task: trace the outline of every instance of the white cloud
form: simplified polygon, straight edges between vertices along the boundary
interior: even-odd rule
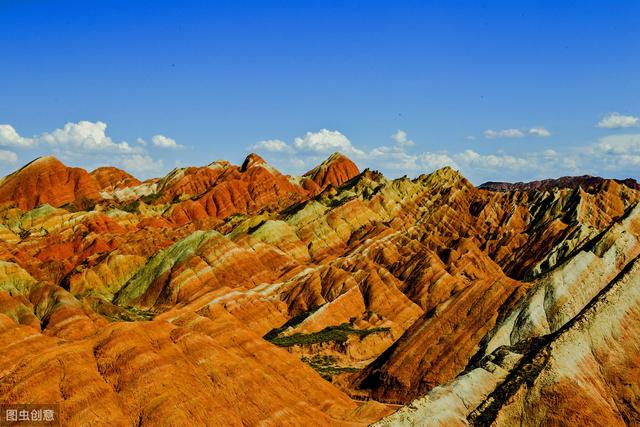
[[[152,142],[154,146],[163,148],[178,149],[185,147],[176,143],[176,141],[170,138],[159,134],[152,137]]]
[[[625,134],[623,135],[612,135],[601,138],[598,142],[592,146],[586,148],[584,152],[589,156],[604,164],[608,169],[613,170],[629,167],[635,167],[640,166],[640,134]]]
[[[149,174],[163,171],[164,165],[162,160],[155,160],[147,154],[134,154],[121,160],[121,164],[124,169],[128,171],[131,171],[142,174]]]
[[[10,151],[4,150],[0,150],[0,163],[5,163],[14,164],[16,163],[18,158],[17,157],[16,153]]]
[[[115,143],[105,132],[107,127],[106,123],[98,121],[98,122],[81,121],[77,123],[68,123],[61,129],[57,129],[51,132],[45,132],[37,138],[38,142],[46,143],[54,147],[65,150],[94,152],[96,151],[130,153],[136,151],[126,142]]]
[[[292,148],[288,144],[281,140],[277,139],[273,139],[271,140],[266,140],[260,141],[250,147],[251,150],[260,151],[274,152],[279,153],[292,151]]]
[[[80,121],[66,123],[63,127],[29,138],[23,137],[10,125],[0,125],[0,146],[9,146],[19,148],[34,148],[51,152],[65,161],[72,161],[87,165],[98,164],[121,164],[125,169],[144,174],[163,172],[163,160],[155,160],[147,154],[144,148],[146,142],[138,137],[136,147],[130,146],[126,141],[118,142],[113,141],[107,134],[107,124],[103,122]],[[182,148],[174,140],[160,135],[152,137],[153,145],[172,148]],[[17,154],[10,151],[0,150],[0,163],[17,163]]]
[[[518,129],[512,128],[510,129],[505,129],[496,131],[491,129],[485,130],[483,134],[488,138],[519,138],[524,136],[524,133]]]
[[[414,154],[407,152],[408,148],[414,145],[405,132],[399,129],[391,138],[397,143],[391,146],[380,146],[367,150],[359,149],[353,146],[347,137],[338,131],[331,131],[323,129],[318,132],[307,132],[304,137],[296,138],[293,144],[289,145],[280,140],[271,140],[261,141],[250,148],[288,156],[279,160],[280,165],[295,166],[298,170],[305,164],[323,160],[318,154],[334,151],[341,151],[346,154],[357,153],[356,157],[370,167],[398,171],[428,172],[446,166],[468,171],[474,169],[487,171],[504,170],[516,171],[522,169],[538,169],[537,159],[518,157],[500,153],[483,155],[471,150],[454,153],[442,152],[425,152]],[[512,135],[510,130],[500,131],[502,135]],[[304,160],[299,157],[306,152],[311,152],[311,155],[302,156]]]
[[[534,127],[527,130],[530,135],[541,137],[547,137],[551,136],[551,134],[546,128],[542,127]]]
[[[422,153],[419,157],[422,167],[428,170],[431,169],[437,169],[441,168],[445,166],[450,166],[455,168],[459,168],[459,166],[448,154],[440,153],[433,153],[425,152],[427,153]]]
[[[527,152],[509,153],[499,150],[481,153],[471,149],[463,149],[456,151],[427,151],[414,153],[404,142],[410,140],[406,134],[396,132],[391,138],[397,143],[364,149],[353,146],[346,136],[337,131],[322,130],[315,133],[309,132],[302,138],[296,138],[295,143],[288,144],[280,140],[262,141],[252,147],[271,152],[281,167],[300,170],[304,167],[311,167],[321,162],[326,152],[337,150],[351,156],[361,168],[368,167],[381,170],[393,176],[394,172],[407,173],[425,173],[446,166],[455,168],[477,183],[489,180],[517,180],[538,179],[564,175],[593,174],[607,177],[625,174],[634,175],[640,165],[640,134],[607,136],[594,143],[581,146],[550,148]],[[542,138],[551,134],[545,127],[535,127],[517,132]],[[518,134],[509,129],[501,131],[494,131],[496,136]]]
[[[366,154],[365,159],[379,167],[394,170],[408,170],[412,171],[421,169],[418,163],[419,159],[417,155],[409,154],[402,149],[391,148],[383,146],[381,147],[377,147]]]
[[[500,130],[486,129],[483,133],[486,138],[520,138],[525,136],[525,132],[530,135],[540,137],[549,137],[551,134],[547,129],[541,126],[536,126],[538,127],[533,127],[527,130],[522,130],[514,128]],[[472,138],[466,138],[469,139],[474,139]]]
[[[350,154],[358,156],[364,155],[363,151],[355,148],[351,143],[347,137],[338,131],[331,131],[326,129],[322,129],[317,132],[308,132],[302,137],[295,138],[293,144],[296,149],[303,151],[308,151],[320,153],[327,153],[335,151],[340,151],[346,154]]]
[[[601,138],[595,146],[596,150],[602,153],[611,155],[634,154],[640,154],[640,134],[626,134],[622,135],[612,135]]]
[[[493,154],[483,155],[469,149],[455,155],[454,156],[455,160],[464,166],[472,168],[489,169],[523,169],[531,167],[530,159],[501,154],[497,155]]]
[[[402,130],[398,130],[397,132],[392,135],[392,139],[399,145],[404,147],[413,146],[415,145],[415,142],[409,139],[408,140],[407,134],[406,132]]]
[[[7,124],[0,124],[0,146],[16,147],[21,148],[29,148],[35,145],[36,141],[31,138],[25,138],[19,135],[15,129],[11,125]]]
[[[619,128],[640,127],[640,118],[635,116],[627,115],[623,115],[616,112],[612,112],[603,117],[597,125],[597,127],[601,128],[614,129]]]
[[[302,170],[307,164],[303,159],[295,157],[292,157],[287,160],[288,164],[292,167],[299,170]]]

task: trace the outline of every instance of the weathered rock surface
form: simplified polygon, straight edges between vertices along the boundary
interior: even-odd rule
[[[55,207],[71,203],[79,204],[82,209],[90,203],[100,199],[99,188],[95,180],[84,169],[67,167],[55,158],[49,156],[38,158],[18,171],[4,178],[0,183],[0,203],[12,202],[19,208],[23,210],[29,210],[45,203]]]
[[[376,171],[360,170],[342,154],[335,154],[301,177],[285,176],[253,153],[238,166],[225,161],[174,170],[165,176],[141,182],[118,168],[102,167],[90,173],[49,158],[36,160],[0,182],[0,402],[60,402],[65,425],[365,425],[376,421],[388,425],[631,425],[639,423],[640,297],[640,192],[630,184],[590,177],[493,192],[477,188],[450,167],[411,179],[389,180]],[[391,416],[391,404],[410,404]]]
[[[485,338],[483,345],[463,374],[450,382],[437,387],[405,408],[383,420],[378,425],[579,425],[637,425],[640,421],[638,377],[640,337],[640,206],[636,206],[599,236],[584,250],[557,269],[536,280],[529,292]]]
[[[104,191],[108,192],[129,187],[137,186],[141,184],[140,181],[128,173],[118,168],[106,166],[107,167],[100,167],[91,172],[91,176],[95,179],[99,187],[100,191]]]

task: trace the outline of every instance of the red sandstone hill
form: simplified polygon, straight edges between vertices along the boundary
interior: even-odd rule
[[[54,157],[49,156],[36,159],[19,170],[3,179],[0,183],[0,203],[7,202],[13,202],[21,209],[28,210],[45,203],[55,207],[71,203],[86,201],[95,201],[100,199],[99,188],[94,179],[84,169],[67,167]]]
[[[118,189],[140,185],[142,182],[123,170],[113,167],[99,167],[92,171],[90,174],[96,181],[101,191],[112,191]]]
[[[318,192],[322,190],[329,185],[336,187],[359,174],[358,167],[348,158],[340,153],[334,153],[326,160],[316,167],[304,174],[303,177],[311,179],[318,187]]]
[[[487,191],[475,187],[454,169],[445,168],[414,178],[386,179],[381,173],[359,170],[346,156],[337,153],[299,178],[283,174],[252,153],[239,166],[221,160],[202,167],[178,168],[159,178],[141,182],[118,168],[104,167],[91,172],[65,166],[53,157],[38,159],[0,182],[0,403],[59,402],[63,425],[367,425],[375,421],[383,425],[620,425],[640,423],[640,353],[640,191],[612,180],[590,179],[577,186],[552,185],[544,191]]]

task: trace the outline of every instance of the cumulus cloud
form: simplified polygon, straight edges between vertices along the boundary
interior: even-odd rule
[[[134,147],[125,141],[114,141],[107,133],[107,124],[103,122],[80,121],[66,123],[63,127],[31,137],[22,137],[13,126],[6,124],[0,126],[0,147],[11,147],[19,149],[37,149],[46,154],[53,153],[64,161],[72,161],[88,166],[102,164],[119,164],[132,171],[144,174],[163,172],[163,160],[155,160],[145,150],[146,142],[139,137]],[[170,148],[183,148],[173,140],[162,135],[155,135],[151,140],[154,146]],[[17,154],[11,151],[0,150],[0,163],[17,163]]]
[[[26,138],[19,135],[15,129],[11,125],[7,124],[0,124],[0,146],[11,147],[26,148],[30,148],[36,144],[36,141],[32,138]]]
[[[587,148],[585,152],[590,155],[596,156],[611,169],[640,166],[640,134],[625,134],[623,135],[612,135],[601,138],[596,144]]]
[[[292,148],[285,142],[281,140],[277,139],[272,139],[270,140],[266,140],[260,141],[250,147],[253,151],[264,151],[277,153],[288,152],[292,151]]]
[[[427,170],[433,170],[448,166],[456,168],[459,168],[459,166],[454,159],[451,158],[448,154],[442,153],[432,153],[428,152],[426,153],[422,153],[419,157],[422,166]]]
[[[516,180],[539,179],[562,175],[572,175],[589,174],[607,176],[617,176],[623,174],[636,174],[640,163],[640,134],[612,135],[582,146],[550,148],[516,153],[506,153],[501,150],[490,152],[482,152],[470,149],[413,152],[412,147],[402,143],[411,139],[405,134],[396,132],[391,138],[397,143],[366,149],[354,146],[345,135],[337,131],[309,132],[292,144],[279,140],[262,141],[252,147],[271,153],[281,167],[292,168],[301,171],[302,167],[310,168],[323,160],[326,152],[339,150],[347,154],[354,151],[360,154],[352,157],[361,168],[368,167],[381,170],[393,177],[395,172],[403,174],[411,173],[415,174],[426,173],[445,166],[450,166],[461,171],[467,177],[478,183],[489,180]],[[535,127],[519,131],[524,134],[545,138],[551,133],[544,127]],[[330,143],[320,137],[327,132],[331,133]],[[493,131],[499,134],[505,131]]]
[[[350,154],[359,156],[364,155],[363,151],[355,148],[351,143],[347,137],[338,131],[331,131],[326,129],[322,129],[317,132],[308,132],[302,137],[296,137],[293,142],[293,146],[298,150],[303,151],[307,151],[319,153],[328,153],[336,151],[340,151],[346,154]]]
[[[0,164],[4,163],[9,164],[14,164],[16,163],[18,158],[17,157],[16,153],[10,151],[4,150],[0,150]]]
[[[640,134],[625,134],[623,135],[612,135],[601,138],[595,147],[601,153],[613,155],[628,154],[640,154]]]
[[[0,146],[7,146],[25,148],[31,148],[43,145],[47,145],[62,152],[67,151],[71,154],[90,152],[127,153],[144,153],[140,147],[132,147],[127,141],[115,142],[107,133],[107,124],[101,121],[94,122],[88,121],[80,121],[76,123],[68,122],[63,127],[29,138],[23,137],[10,125],[0,125]],[[184,147],[171,138],[157,134],[151,140],[154,146],[175,149]],[[142,138],[138,138],[136,143],[140,146],[148,145]]]
[[[509,170],[520,169],[531,167],[527,159],[510,155],[498,154],[494,154],[482,155],[472,150],[469,149],[455,155],[454,158],[461,164],[467,167],[485,169],[511,169]]]
[[[601,119],[597,125],[598,128],[614,129],[619,128],[640,127],[640,118],[635,116],[629,115],[623,115],[617,112],[613,112],[606,115]]]
[[[510,129],[497,130],[488,129],[483,132],[486,138],[519,138],[524,136],[524,133],[518,129],[512,128]]]
[[[163,160],[155,160],[147,154],[133,154],[133,155],[123,158],[120,163],[125,170],[135,172],[141,174],[150,174],[162,172],[164,168]]]
[[[523,130],[514,128],[499,130],[488,129],[483,132],[484,136],[491,139],[496,138],[519,138],[523,137],[527,134],[532,136],[541,137],[548,137],[552,135],[546,128],[541,126],[536,127],[532,127],[527,130]]]
[[[301,159],[296,157],[292,157],[288,159],[287,158],[287,163],[292,167],[300,170],[305,167],[307,167],[307,161],[306,163],[304,159]]]
[[[154,146],[164,148],[177,149],[184,148],[184,146],[180,145],[173,139],[159,134],[152,137],[152,142]]]
[[[403,147],[399,146],[390,147],[384,146],[379,146],[365,153],[363,157],[363,160],[382,168],[398,170],[411,171],[419,169],[419,159],[417,155],[406,153]]]
[[[391,136],[396,143],[390,146],[384,145],[367,150],[354,147],[347,137],[338,131],[330,131],[323,129],[318,132],[307,132],[304,137],[295,138],[293,144],[289,145],[281,140],[265,140],[257,143],[250,147],[256,150],[279,154],[285,153],[287,157],[280,159],[279,164],[300,168],[304,165],[323,160],[318,154],[323,154],[334,151],[340,151],[346,154],[358,153],[355,157],[358,161],[364,162],[367,166],[387,170],[409,172],[426,172],[446,166],[464,170],[478,169],[487,170],[508,170],[531,169],[535,163],[531,158],[522,158],[514,156],[501,154],[481,154],[471,150],[454,153],[449,153],[445,151],[433,152],[423,152],[415,154],[406,151],[415,144],[404,131],[399,130]]]
[[[551,134],[546,128],[542,127],[533,127],[528,130],[528,134],[539,137],[547,137],[551,136]]]
[[[397,132],[392,135],[392,139],[399,145],[404,147],[413,146],[415,145],[415,142],[409,139],[406,132],[402,130],[398,130]]]
[[[111,138],[106,135],[107,124],[101,121],[95,122],[85,121],[81,121],[77,123],[67,123],[63,128],[55,130],[51,132],[46,132],[37,137],[38,142],[45,143],[58,148],[70,150],[79,150],[89,152],[99,151],[110,152],[130,153],[136,151],[126,142],[115,143]]]

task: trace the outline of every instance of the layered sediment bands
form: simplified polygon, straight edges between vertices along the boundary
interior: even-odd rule
[[[373,389],[372,397],[388,401],[406,401],[422,394],[440,384],[444,383],[463,371],[469,360],[478,349],[482,339],[495,323],[501,312],[507,311],[522,292],[519,284],[503,276],[496,278],[482,279],[458,290],[451,289],[449,298],[429,310],[426,314],[419,318],[394,346],[364,371],[359,382],[360,387]]]
[[[349,159],[345,156],[339,153],[335,153],[317,167],[304,174],[303,177],[307,178],[315,183],[320,191],[330,185],[335,187],[338,186],[359,174],[357,166]]]
[[[339,185],[358,174],[358,169],[350,160],[341,155],[335,154],[317,168],[309,172],[301,179],[284,176],[255,154],[250,154],[239,168],[226,162],[215,162],[204,168],[189,168],[172,172],[166,179],[161,181],[159,186],[163,201],[188,198],[174,207],[171,213],[172,220],[178,224],[210,218],[225,218],[235,214],[254,214],[264,209],[274,210],[281,209],[302,201],[315,194],[328,185]]]
[[[61,402],[62,418],[65,425],[107,422],[111,425],[156,425],[170,421],[176,425],[255,425],[261,422],[268,425],[309,422],[316,425],[356,425],[364,422],[350,419],[357,405],[294,357],[262,340],[259,336],[246,331],[240,323],[229,315],[221,312],[210,320],[193,314],[183,316],[170,323],[161,321],[112,324],[90,338],[79,341],[64,342],[39,335],[31,328],[18,326],[0,314],[0,334],[5,338],[13,338],[2,354],[3,378],[0,382],[0,393],[5,401],[34,402]]]
[[[636,206],[599,236],[591,241],[587,248],[557,269],[536,280],[528,293],[485,338],[482,347],[464,373],[454,380],[435,388],[425,396],[414,401],[411,406],[382,421],[379,425],[412,425],[419,423],[438,425],[636,425],[640,420],[637,372],[640,367],[638,352],[640,341],[640,247],[640,209]]]
[[[175,169],[165,176],[141,182],[117,168],[103,167],[89,173],[48,158],[35,161],[0,182],[0,402],[60,402],[65,424],[156,425],[163,422],[178,425],[367,425],[390,414],[389,404],[412,404],[380,422],[404,425],[545,425],[589,424],[588,416],[602,424],[638,423],[638,277],[640,246],[640,192],[622,182],[600,179],[576,180],[580,185],[532,185],[519,191],[479,189],[449,167],[419,177],[390,180],[370,169],[360,173],[352,161],[337,153],[301,177],[286,176],[252,153],[240,165],[218,160],[205,166]]]
[[[129,187],[139,186],[142,183],[136,178],[123,170],[113,167],[99,167],[90,173],[91,175],[96,181],[99,187],[100,191],[109,192]]]
[[[91,175],[81,168],[73,168],[67,167],[55,158],[50,156],[36,159],[18,171],[0,181],[0,203],[11,202],[20,209],[29,210],[46,203],[52,206],[57,207],[71,203],[79,204],[81,209],[100,199],[98,185]]]

